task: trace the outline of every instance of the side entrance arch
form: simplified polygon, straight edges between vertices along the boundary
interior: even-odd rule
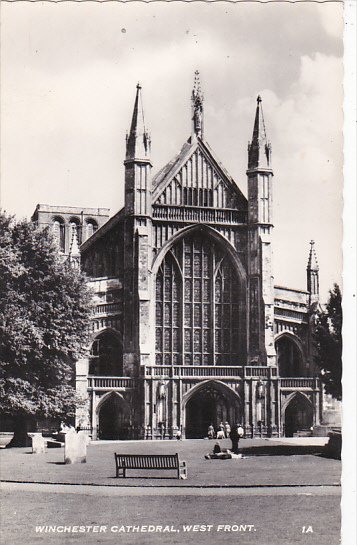
[[[97,412],[98,432],[98,438],[104,440],[120,440],[129,439],[130,427],[130,411],[128,405],[122,397],[113,392],[98,404]]]
[[[293,437],[296,432],[309,430],[313,425],[313,407],[311,402],[305,395],[298,393],[296,395],[292,396],[285,407],[284,416],[284,423],[285,437]]]
[[[228,422],[232,425],[241,421],[242,415],[239,396],[232,390],[222,383],[214,381],[210,381],[193,388],[189,393],[183,407],[184,411],[185,433],[186,438],[200,438],[207,437],[208,426],[212,424],[216,430],[221,422]]]

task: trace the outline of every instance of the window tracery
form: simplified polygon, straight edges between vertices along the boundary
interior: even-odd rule
[[[229,258],[216,243],[199,233],[194,234],[178,242],[166,255],[159,269],[156,279],[156,365],[239,365],[240,344],[239,331],[240,322],[239,281],[237,275]]]

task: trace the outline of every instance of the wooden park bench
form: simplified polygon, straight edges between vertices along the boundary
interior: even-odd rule
[[[149,454],[121,454],[115,453],[116,471],[116,477],[126,477],[126,469],[151,470],[176,470],[178,479],[187,479],[187,466],[185,461],[179,460],[178,454],[157,454],[153,455]]]

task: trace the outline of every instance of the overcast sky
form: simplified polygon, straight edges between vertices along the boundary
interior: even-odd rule
[[[190,99],[194,70],[199,69],[204,94],[205,138],[242,190],[246,194],[247,143],[251,139],[257,94],[261,94],[267,131],[273,150],[274,190],[274,274],[276,284],[305,289],[309,239],[315,239],[319,263],[323,300],[334,281],[341,282],[342,194],[342,3],[319,4],[306,2],[297,4],[157,3],[148,4],[132,2],[128,4],[63,3],[59,4],[21,3],[2,4],[2,149],[2,207],[15,215],[30,217],[37,203],[79,206],[109,207],[113,215],[123,204],[125,135],[129,127],[137,81],[142,84],[146,122],[152,138],[152,156],[155,173],[178,152],[191,131],[191,110]]]

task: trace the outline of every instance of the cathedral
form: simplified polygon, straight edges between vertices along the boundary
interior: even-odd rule
[[[203,438],[210,424],[217,428],[220,422],[239,423],[245,428],[245,437],[275,437],[310,434],[329,424],[334,411],[332,402],[325,396],[314,362],[311,331],[316,310],[319,306],[319,271],[313,241],[308,256],[306,291],[274,285],[272,268],[273,188],[272,149],[266,132],[261,97],[257,98],[251,141],[248,146],[247,171],[248,194],[247,199],[205,141],[203,97],[197,72],[192,93],[192,131],[178,155],[153,175],[150,135],[144,122],[141,85],[137,85],[130,129],[126,139],[125,174],[125,206],[111,218],[107,209],[58,208],[39,204],[32,219],[39,225],[51,225],[63,256],[82,268],[88,277],[95,299],[92,323],[92,338],[87,357],[77,362],[76,382],[78,390],[86,400],[86,405],[78,409],[76,425],[89,431],[93,439],[170,439],[180,430],[183,438]]]

